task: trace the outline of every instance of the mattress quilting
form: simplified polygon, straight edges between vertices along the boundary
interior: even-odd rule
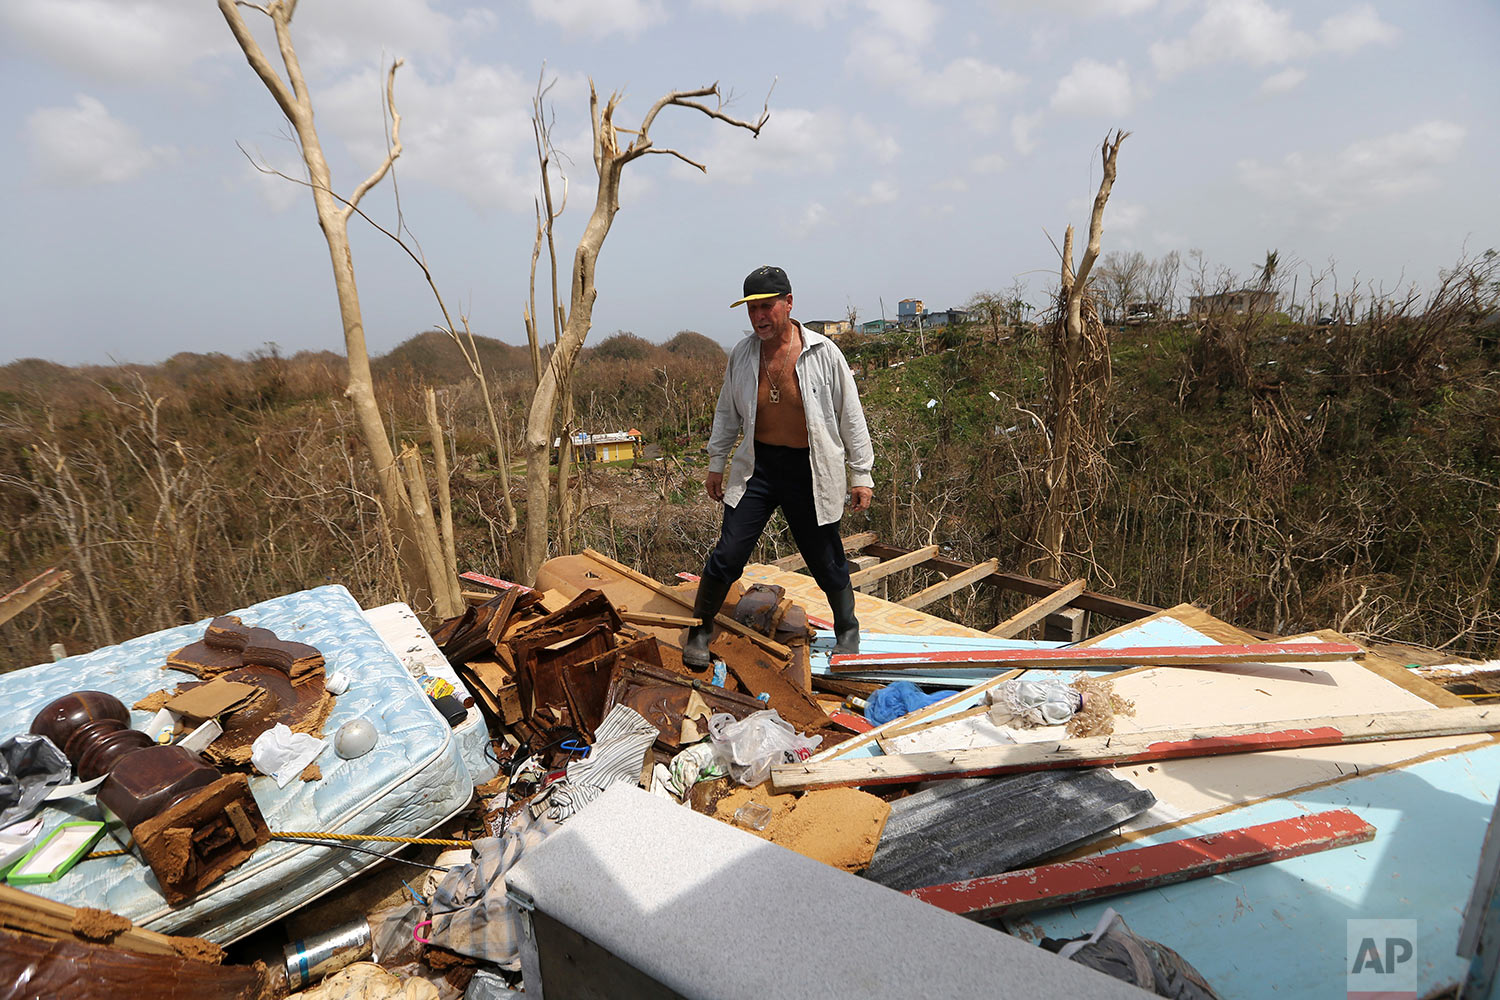
[[[311,644],[324,655],[327,672],[344,671],[353,679],[349,690],[337,698],[323,731],[328,744],[316,761],[323,778],[314,782],[292,781],[284,789],[260,773],[251,776],[251,790],[271,830],[419,836],[466,806],[474,788],[458,738],[343,586],[327,586],[275,598],[232,613],[249,625],[270,628],[281,639]],[[241,937],[346,881],[379,859],[339,848],[273,841],[192,901],[175,908],[167,905],[150,870],[130,855],[82,862],[58,882],[29,887],[30,891],[71,905],[104,907],[161,933],[199,935],[222,944]],[[202,637],[207,619],[56,661],[0,675],[0,737],[26,731],[36,713],[53,699],[82,688],[109,692],[129,706],[147,694],[194,678],[185,672],[163,669],[167,654]],[[334,754],[331,737],[342,724],[361,717],[373,724],[379,736],[375,750],[353,761]],[[48,829],[77,818],[100,819],[92,796],[50,803],[43,816]],[[150,714],[132,710],[132,726],[144,726]],[[107,837],[97,849],[117,846]]]

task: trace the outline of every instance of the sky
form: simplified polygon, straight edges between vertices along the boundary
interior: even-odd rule
[[[707,165],[704,174],[669,156],[645,156],[624,168],[619,211],[599,258],[592,342],[623,329],[658,342],[688,328],[729,344],[748,329],[743,310],[729,310],[748,271],[771,262],[789,271],[798,319],[895,316],[897,300],[914,296],[936,311],[1021,281],[1038,304],[1054,282],[1064,226],[1084,228],[1100,173],[1098,145],[1112,128],[1129,130],[1103,226],[1105,251],[1178,252],[1247,278],[1272,248],[1302,284],[1332,267],[1341,285],[1428,286],[1463,253],[1500,245],[1500,204],[1491,179],[1500,148],[1500,6],[1488,0],[626,0],[513,0],[488,5],[440,0],[302,0],[291,27],[338,192],[351,192],[386,149],[381,97],[384,69],[395,56],[404,155],[361,206],[389,229],[400,211],[450,307],[482,334],[521,344],[538,180],[530,113],[539,78],[554,82],[546,99],[570,197],[556,228],[564,281],[595,194],[587,92],[624,93],[616,123],[629,128],[664,93],[719,82],[737,116],[771,115],[759,138],[685,108],[666,109],[651,129],[652,142]],[[180,351],[344,350],[329,260],[307,187],[258,171],[256,164],[298,175],[300,159],[286,122],[210,0],[0,0],[0,184],[8,233],[0,250],[0,363],[33,356],[62,363],[159,362]],[[370,351],[379,354],[442,321],[430,288],[402,248],[356,218],[350,228]],[[264,14],[240,8],[270,54],[275,51]]]

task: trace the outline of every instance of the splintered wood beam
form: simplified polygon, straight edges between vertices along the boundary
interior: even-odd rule
[[[1061,586],[1050,595],[1032,604],[990,630],[988,633],[999,638],[1010,638],[1069,604],[1083,592],[1085,585],[1085,579],[1078,579]]]
[[[0,884],[0,929],[60,940],[71,940],[81,937],[74,929],[80,926],[79,910],[73,906]],[[217,965],[222,959],[222,949],[201,939],[167,936],[135,926],[127,921],[126,929],[112,933],[109,942],[116,949],[144,954],[175,957],[186,956],[194,961]]]
[[[851,586],[858,588],[902,570],[916,566],[937,554],[938,545],[930,545],[923,548],[881,562],[852,574],[850,578]]]
[[[845,537],[841,541],[845,553],[853,553],[877,541],[878,535],[873,532],[862,532]],[[771,564],[778,569],[791,572],[803,569],[806,565],[805,559],[799,552],[792,555],[776,560]]]
[[[532,588],[520,584],[489,576],[472,571],[467,571],[459,574],[460,579],[496,589],[502,591],[515,589],[527,593],[532,592]]]
[[[619,614],[622,621],[630,624],[659,627],[674,628],[686,628],[701,625],[701,619],[695,617],[653,613],[647,612],[634,612],[621,610]]]
[[[0,624],[4,624],[71,579],[71,572],[53,567],[45,571],[6,594],[0,597]]]
[[[648,589],[691,612],[695,601],[686,598],[671,588],[591,548],[586,548],[581,554],[620,575]],[[774,655],[787,661],[792,654],[789,648],[743,625],[728,615],[721,613],[716,616],[715,624],[750,640]]]
[[[908,890],[909,895],[943,909],[975,920],[1009,917],[1192,880],[1373,840],[1376,829],[1349,809],[1327,811],[1218,833],[956,882]]]
[[[920,609],[932,603],[967,587],[977,584],[990,575],[998,568],[998,559],[991,559],[968,569],[961,571],[898,602],[901,606],[913,609]]]
[[[830,669],[835,672],[913,669],[938,665],[953,666],[1039,669],[1072,668],[1110,669],[1128,666],[1215,666],[1248,663],[1292,663],[1346,661],[1362,658],[1366,651],[1353,643],[1267,643],[1238,645],[1143,647],[1068,647],[1052,649],[941,650],[909,653],[836,654],[830,657]]]
[[[772,767],[772,779],[776,792],[843,786],[861,786],[1016,773],[1050,769],[1113,766],[1175,759],[1402,739],[1465,735],[1500,731],[1500,706],[1474,706],[1230,725],[1151,731],[1038,743],[1003,745],[970,749],[803,762]]]

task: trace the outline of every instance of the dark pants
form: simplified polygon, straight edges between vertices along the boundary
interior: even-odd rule
[[[819,526],[815,509],[809,450],[756,443],[755,467],[744,495],[735,508],[725,507],[721,536],[706,562],[702,576],[728,582],[738,580],[764,528],[777,507],[781,508],[797,545],[820,588],[828,595],[838,594],[849,586],[849,571],[840,536],[840,522]]]

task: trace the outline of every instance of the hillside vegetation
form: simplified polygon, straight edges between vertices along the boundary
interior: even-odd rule
[[[1239,624],[1284,633],[1329,626],[1483,656],[1500,655],[1500,378],[1496,342],[1481,322],[1377,317],[1315,328],[1268,316],[1251,323],[1164,323],[1114,332],[1107,477],[1071,518],[1068,570],[1099,589],[1163,606],[1190,599]],[[68,368],[28,359],[0,368],[0,530],[7,587],[55,564],[74,572],[70,587],[0,629],[0,664],[9,669],[44,659],[52,641],[76,652],[313,585],[342,583],[366,606],[399,598],[362,445],[342,397],[342,358],[325,352],[282,356],[272,348],[238,360],[219,354],[180,354],[159,365]],[[872,529],[899,544],[947,543],[955,556],[1025,570],[1044,488],[1047,343],[1032,327],[971,327],[844,342],[861,382],[877,453],[875,505],[869,515],[846,518],[845,532]],[[701,492],[702,456],[725,355],[710,339],[685,331],[662,345],[621,333],[587,348],[572,385],[581,426],[600,431],[638,427],[662,457],[630,469],[594,469],[583,476],[579,539],[661,577],[698,568],[718,529],[718,510]],[[436,386],[455,464],[452,478],[460,565],[504,577],[513,571],[481,400],[457,349],[440,333],[417,335],[375,363],[379,390],[397,436],[430,448],[420,407],[422,389]],[[480,338],[481,354],[515,439],[532,379],[527,349]],[[986,627],[1009,610],[997,595],[970,590],[929,609]],[[783,525],[763,542],[764,559],[791,550]],[[929,581],[920,572],[896,583],[913,589]]]

